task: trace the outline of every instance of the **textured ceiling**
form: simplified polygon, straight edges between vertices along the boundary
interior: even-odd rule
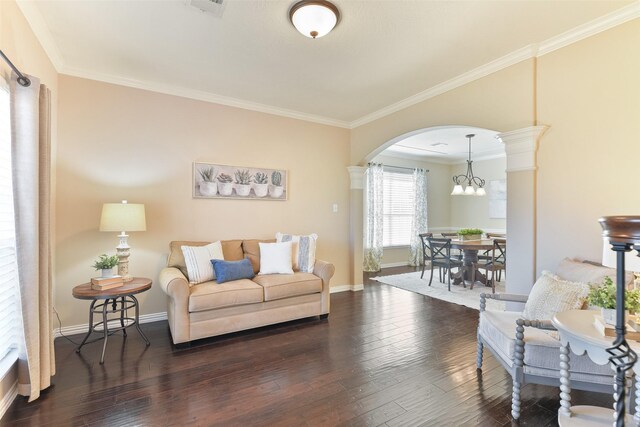
[[[293,1],[269,0],[227,0],[222,18],[204,13],[190,6],[186,0],[142,1],[21,1],[20,5],[29,21],[42,24],[36,31],[48,51],[56,51],[57,66],[61,72],[109,81],[143,82],[148,86],[171,88],[174,93],[190,91],[235,99],[347,123],[351,122],[533,43],[541,42],[622,7],[631,2],[613,0],[413,1],[379,1],[333,0],[342,13],[341,21],[332,33],[314,41],[299,34],[289,22],[287,13]]]

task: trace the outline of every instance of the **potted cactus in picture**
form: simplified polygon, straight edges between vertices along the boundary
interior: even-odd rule
[[[217,193],[217,188],[215,168],[211,167],[207,167],[209,168],[199,169],[198,171],[202,181],[199,186],[200,193],[205,196],[215,196]]]
[[[233,178],[229,175],[224,173],[220,173],[217,177],[218,185],[218,191],[220,195],[225,196],[231,196],[233,189]]]
[[[274,171],[271,176],[271,181],[272,185],[269,189],[270,196],[273,198],[278,198],[282,197],[283,192],[282,179],[282,174],[278,171]]]
[[[266,173],[258,172],[254,176],[253,180],[254,182],[254,192],[257,197],[265,197],[268,192],[268,177]]]
[[[251,188],[250,183],[251,185],[252,178],[249,170],[245,169],[246,170],[236,170],[235,175],[235,184],[236,194],[239,196],[245,197],[249,195]]]

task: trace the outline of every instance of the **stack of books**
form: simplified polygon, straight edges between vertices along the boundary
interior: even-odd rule
[[[97,290],[105,290],[122,286],[124,283],[123,277],[118,275],[107,278],[99,277],[91,278],[91,285],[92,289]]]
[[[601,315],[596,315],[594,321],[594,325],[597,330],[604,336],[611,337],[616,337],[615,326],[610,324],[606,323]],[[627,318],[625,338],[636,341],[640,341],[640,328],[636,321],[640,320],[635,318],[631,319]]]

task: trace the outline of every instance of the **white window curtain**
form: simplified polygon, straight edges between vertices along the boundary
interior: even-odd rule
[[[423,265],[423,255],[422,246],[420,241],[419,234],[427,232],[428,228],[427,221],[427,170],[418,168],[413,172],[413,186],[415,193],[415,199],[413,216],[411,224],[411,235],[409,265],[414,266]]]
[[[383,164],[370,163],[365,174],[366,191],[365,212],[364,249],[363,271],[367,272],[374,272],[379,271],[383,253]]]
[[[18,393],[32,401],[40,397],[40,391],[50,386],[52,377],[55,373],[53,337],[52,287],[50,253],[50,91],[37,78],[30,76],[31,85],[25,88],[17,83],[17,76],[13,73],[10,84],[12,156],[12,167],[19,290],[23,335],[18,353]]]

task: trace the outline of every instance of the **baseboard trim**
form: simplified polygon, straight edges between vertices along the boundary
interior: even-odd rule
[[[18,392],[18,384],[17,379],[11,387],[8,392],[4,395],[0,401],[0,420],[2,418],[13,402],[17,398]]]
[[[62,328],[58,328],[54,330],[54,339],[62,336],[78,334],[87,332],[89,327],[88,322],[87,324],[83,324],[64,327]],[[139,320],[140,324],[154,322],[158,321],[167,320],[167,312],[160,312],[158,313],[145,314],[139,316]]]
[[[348,291],[361,291],[365,288],[363,284],[357,284],[355,285],[345,285],[331,286],[330,289],[330,293],[336,293]]]
[[[403,261],[401,262],[386,263],[380,264],[381,269],[382,268],[388,268],[393,267],[408,266],[409,264],[409,263],[405,261]]]

